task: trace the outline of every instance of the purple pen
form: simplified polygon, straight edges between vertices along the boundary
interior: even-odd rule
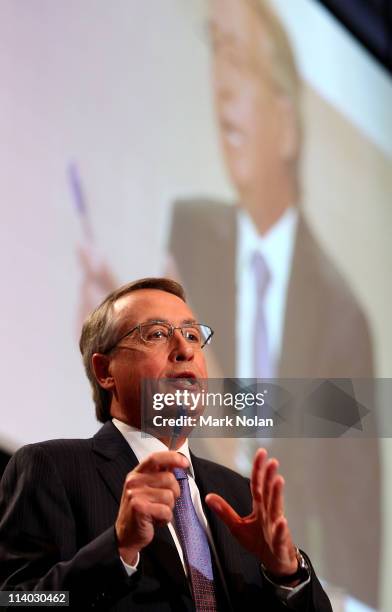
[[[69,162],[67,169],[67,174],[72,194],[75,207],[76,210],[80,219],[84,235],[88,242],[93,243],[94,241],[94,236],[88,212],[87,203],[81,181],[80,174],[77,164],[74,162]]]

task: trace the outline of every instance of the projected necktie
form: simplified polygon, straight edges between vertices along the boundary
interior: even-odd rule
[[[252,267],[255,279],[256,289],[256,304],[254,326],[254,378],[271,378],[273,375],[269,349],[268,334],[265,313],[265,296],[270,280],[270,273],[263,257],[257,250],[252,257]]]
[[[184,558],[188,572],[188,577],[191,583],[196,612],[217,612],[217,607],[210,549],[205,531],[198,518],[192,502],[188,478],[186,471],[175,467],[174,474],[180,485],[180,496],[177,500],[174,509],[176,532],[183,550]]]

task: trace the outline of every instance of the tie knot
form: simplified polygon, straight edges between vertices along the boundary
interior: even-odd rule
[[[174,467],[173,472],[177,480],[184,480],[188,478],[186,470],[185,470],[181,468],[175,468]]]
[[[264,258],[259,251],[255,251],[253,255],[252,260],[252,267],[256,280],[257,291],[260,297],[264,296],[269,284],[270,280],[270,273],[267,265]]]

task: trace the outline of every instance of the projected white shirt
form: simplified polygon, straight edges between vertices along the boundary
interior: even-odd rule
[[[265,294],[265,313],[272,370],[276,373],[281,351],[285,311],[286,300],[298,220],[298,211],[293,207],[289,207],[275,225],[264,236],[260,236],[252,220],[245,211],[240,209],[238,223],[238,245],[236,265],[236,304],[237,308],[236,327],[236,375],[240,378],[248,378],[253,376],[253,368],[254,324],[256,308],[256,288],[251,264],[254,253],[259,251],[268,267],[270,274],[270,282]]]

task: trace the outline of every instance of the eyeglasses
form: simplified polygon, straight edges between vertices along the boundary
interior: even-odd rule
[[[201,349],[211,342],[214,332],[209,326],[198,323],[187,323],[181,326],[174,326],[169,323],[161,321],[150,321],[152,322],[138,324],[119,338],[111,347],[105,350],[105,353],[109,353],[112,350],[125,338],[133,333],[137,330],[142,341],[149,345],[154,346],[163,345],[169,342],[169,339],[173,337],[175,330],[180,330],[183,337],[189,344]]]

